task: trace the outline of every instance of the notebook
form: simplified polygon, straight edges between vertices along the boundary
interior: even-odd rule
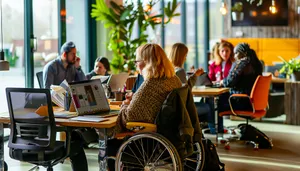
[[[69,85],[71,92],[72,99],[74,103],[76,111],[78,115],[78,116],[89,115],[95,115],[99,118],[100,117],[108,117],[118,115],[118,111],[114,110],[116,111],[111,110],[103,88],[101,84],[100,80],[87,80],[89,81],[74,82],[69,84]],[[76,118],[71,118],[74,119]]]

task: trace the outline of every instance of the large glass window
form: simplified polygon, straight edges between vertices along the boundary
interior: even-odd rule
[[[57,6],[58,0],[49,0],[43,1],[37,0],[33,0],[33,18],[34,34],[37,40],[37,48],[35,53],[34,51],[34,79],[35,77],[34,83],[34,87],[39,88],[38,82],[37,80],[36,73],[42,71],[44,67],[44,65],[54,59],[58,56],[58,11]]]
[[[87,70],[88,66],[87,59],[92,57],[86,56],[87,52],[86,37],[86,29],[88,29],[84,26],[86,22],[86,17],[85,13],[87,12],[85,6],[85,0],[67,0],[66,3],[66,30],[67,34],[66,37],[67,41],[72,41],[75,43],[77,51],[77,55],[81,58],[80,63],[82,68],[85,73],[90,72],[88,71]]]
[[[180,16],[177,16],[172,19],[170,23],[168,23],[165,27],[165,50],[167,55],[169,55],[173,44],[175,43],[182,42],[181,39],[181,20]],[[177,8],[175,13],[181,13],[181,6],[180,4]],[[165,0],[165,7],[169,1],[167,0]]]
[[[0,112],[8,111],[5,90],[6,87],[25,87],[25,77],[24,66],[25,62],[24,57],[24,0],[2,0],[3,8],[3,21],[2,19],[3,25],[3,46],[5,54],[5,58],[10,64],[10,71],[0,71]]]
[[[189,50],[187,57],[186,64],[187,69],[188,69],[192,66],[198,66],[195,64],[196,52],[195,54],[196,49],[195,38],[196,34],[195,27],[195,20],[196,22],[195,15],[195,0],[187,0],[186,3],[186,19],[187,31],[186,35],[187,39],[187,44],[186,44]]]

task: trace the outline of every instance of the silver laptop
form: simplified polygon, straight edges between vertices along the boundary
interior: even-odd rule
[[[101,83],[99,79],[97,80],[92,80],[77,82],[69,83],[69,85],[73,102],[78,115],[95,115],[103,117],[115,115],[119,114],[118,113],[118,111],[114,111],[110,110],[110,105],[109,107],[108,101]]]
[[[107,84],[111,89],[112,92],[116,92],[117,91],[122,90],[122,87],[123,89],[125,82],[126,84],[126,81],[129,76],[129,74],[127,73],[122,73],[118,74],[112,74],[109,79],[107,83]]]

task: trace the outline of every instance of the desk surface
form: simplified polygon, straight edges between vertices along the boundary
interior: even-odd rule
[[[272,77],[272,81],[270,82],[275,83],[284,83],[288,81],[288,79],[284,78],[282,78]]]
[[[229,88],[218,88],[204,87],[206,88],[202,87],[196,86],[192,89],[192,94],[195,96],[218,96],[224,93],[229,92]]]
[[[110,128],[115,126],[116,124],[117,116],[112,116],[114,117],[107,117],[108,120],[107,121],[99,122],[91,122],[73,121],[72,120],[65,118],[55,118],[56,124],[60,126],[79,127],[84,127],[103,128]],[[9,113],[7,112],[5,112],[0,114],[0,123],[9,124],[10,122]],[[110,105],[112,111],[113,110],[118,110],[121,108],[117,105]],[[60,111],[62,110],[58,108],[54,108],[54,111]]]

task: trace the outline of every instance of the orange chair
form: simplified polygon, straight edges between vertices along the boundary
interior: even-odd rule
[[[260,118],[264,116],[266,114],[268,106],[268,98],[272,75],[267,75],[269,76],[258,76],[253,86],[250,96],[246,94],[234,94],[229,97],[229,102],[231,110],[229,111],[225,111],[220,113],[219,116],[232,115],[238,116],[246,119],[246,124],[241,124],[237,127],[241,130],[241,135],[240,140],[244,140],[249,142],[254,145],[255,150],[256,149],[261,148],[272,148],[272,143],[270,139],[263,133],[259,130],[248,124],[248,120],[251,119]],[[231,103],[233,98],[248,98],[251,104],[253,111],[248,111],[234,110],[234,109]],[[228,140],[227,142],[225,148],[228,149],[230,148]]]

